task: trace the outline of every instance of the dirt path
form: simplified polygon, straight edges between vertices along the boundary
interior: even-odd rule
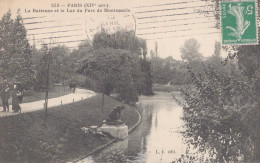
[[[75,102],[91,97],[95,95],[96,93],[92,91],[84,89],[81,89],[77,88],[75,94],[71,93],[67,95],[61,96],[56,98],[52,98],[48,100],[48,108],[55,107],[53,106],[63,105]],[[31,112],[34,111],[44,109],[44,100],[39,100],[41,101],[37,101],[25,103],[20,104],[21,108],[21,113]],[[10,116],[15,115],[20,113],[13,113],[12,110],[12,106],[10,103],[9,108],[9,112],[0,112],[0,117]],[[0,107],[0,111],[2,111],[4,107]]]

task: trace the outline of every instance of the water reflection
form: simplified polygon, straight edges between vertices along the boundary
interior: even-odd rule
[[[148,97],[146,96],[141,96],[140,101],[143,107],[142,116],[143,117],[142,122],[129,136],[126,140],[115,143],[98,153],[81,161],[82,162],[145,162],[149,163],[158,162],[171,162],[181,157],[181,154],[184,154],[186,150],[186,146],[181,138],[183,138],[181,134],[177,132],[183,124],[182,120],[180,119],[182,115],[182,108],[175,103],[172,98],[170,94],[166,92],[156,92],[156,95]]]

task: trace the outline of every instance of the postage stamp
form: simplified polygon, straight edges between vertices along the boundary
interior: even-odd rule
[[[234,45],[241,44],[239,45],[254,44],[258,44],[257,17],[256,3],[255,0],[251,0],[249,1],[222,1],[221,4],[221,17],[222,39],[222,44],[225,45]]]

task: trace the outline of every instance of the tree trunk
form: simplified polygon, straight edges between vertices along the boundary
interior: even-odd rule
[[[104,104],[104,93],[102,93],[102,105],[101,110],[103,110]]]
[[[47,123],[47,115],[48,101],[48,96],[49,82],[49,70],[50,64],[48,60],[47,71],[46,84],[46,88],[45,101],[44,106],[45,110],[44,117],[44,124],[46,127]]]

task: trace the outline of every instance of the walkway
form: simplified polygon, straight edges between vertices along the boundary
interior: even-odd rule
[[[48,100],[48,108],[50,108],[56,106],[63,105],[79,101],[93,96],[97,94],[96,93],[92,91],[84,89],[81,89],[77,88],[75,94],[71,93],[67,95],[61,96],[56,98],[52,98]],[[37,101],[25,103],[20,104],[22,112],[23,113],[35,111],[39,110],[44,109],[44,104],[45,100],[39,100],[41,101]],[[0,117],[10,116],[15,115],[20,113],[13,113],[12,110],[12,105],[10,105],[9,108],[9,112],[0,112]],[[0,111],[2,111],[4,107],[0,107]]]

